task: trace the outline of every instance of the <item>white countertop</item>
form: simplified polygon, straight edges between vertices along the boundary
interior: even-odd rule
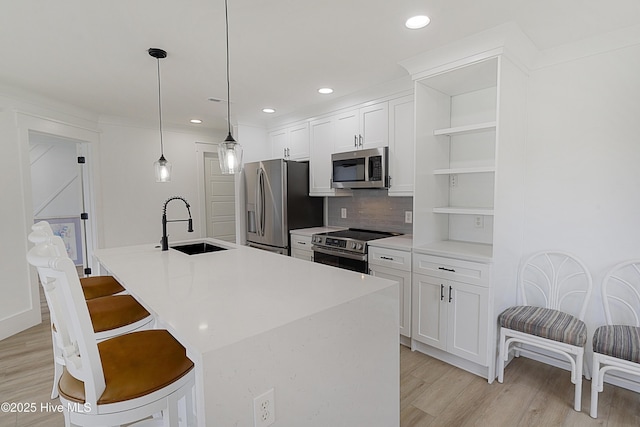
[[[346,270],[275,254],[260,250],[207,238],[196,240],[208,242],[231,249],[224,251],[189,256],[173,249],[163,252],[154,244],[96,250],[95,254],[100,264],[120,281],[131,294],[157,314],[171,332],[179,331],[177,337],[187,349],[202,354],[268,331],[296,320],[354,300],[395,285],[394,282]],[[169,242],[171,246],[182,242]]]
[[[390,237],[379,239],[377,239],[367,242],[368,246],[388,248],[401,250],[408,251],[412,251],[413,241],[413,236],[410,234],[403,235]]]
[[[492,245],[476,243],[453,241],[436,241],[427,244],[413,247],[413,252],[423,254],[441,256],[478,262],[489,263],[492,261]]]

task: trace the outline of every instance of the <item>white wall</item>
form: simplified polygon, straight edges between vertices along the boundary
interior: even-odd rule
[[[99,124],[102,131],[100,139],[101,201],[101,217],[99,235],[99,247],[112,247],[160,241],[162,234],[161,216],[164,203],[170,196],[182,196],[190,203],[194,226],[194,233],[187,233],[187,223],[168,223],[168,232],[170,241],[206,236],[206,230],[200,230],[199,186],[196,163],[196,142],[220,142],[227,135],[223,132],[194,132],[163,129],[164,155],[172,165],[172,180],[167,183],[156,183],[153,164],[160,156],[159,128],[103,122]],[[179,201],[171,201],[167,208],[168,219],[179,219],[188,218],[186,207]]]
[[[525,192],[526,208],[524,243],[524,255],[542,249],[561,249],[574,253],[586,263],[594,277],[594,292],[586,319],[590,335],[603,320],[600,292],[600,282],[605,270],[616,263],[627,259],[640,257],[640,140],[640,39],[634,45],[546,66],[531,73],[529,81],[529,110]]]

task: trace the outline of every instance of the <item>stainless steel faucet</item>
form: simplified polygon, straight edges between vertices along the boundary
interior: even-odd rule
[[[161,241],[162,251],[167,251],[169,247],[168,245],[167,224],[169,222],[188,222],[188,232],[193,232],[193,227],[192,220],[189,203],[187,202],[185,198],[178,196],[173,196],[166,200],[163,207],[162,224],[163,233]],[[182,200],[185,204],[189,215],[188,219],[171,220],[167,220],[166,210],[168,203],[173,200]]]

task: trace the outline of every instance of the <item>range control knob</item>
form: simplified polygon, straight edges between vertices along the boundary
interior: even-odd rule
[[[356,244],[355,242],[351,242],[350,245],[351,248],[354,249],[356,248]]]
[[[363,245],[360,243],[357,244],[357,249],[359,249],[359,250],[363,248]]]

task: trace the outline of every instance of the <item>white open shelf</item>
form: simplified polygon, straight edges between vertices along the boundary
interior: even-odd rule
[[[487,122],[456,127],[440,129],[435,129],[433,132],[434,136],[447,135],[445,136],[459,135],[483,131],[488,131],[496,129],[496,121],[490,121],[492,122]]]
[[[473,207],[436,207],[432,209],[434,213],[449,214],[472,215],[486,215],[491,216],[495,214],[493,208]]]
[[[468,168],[460,168],[440,169],[434,170],[432,174],[439,175],[461,174],[480,173],[491,173],[495,172],[495,167],[470,167]]]

